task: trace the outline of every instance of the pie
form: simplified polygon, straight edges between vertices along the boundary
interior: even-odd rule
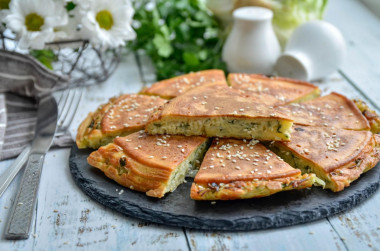
[[[88,115],[79,126],[76,139],[77,148],[92,148],[96,149],[111,142],[117,136],[124,136],[140,130],[144,129],[146,123],[155,109],[164,104],[167,101],[159,97],[134,94],[126,94],[119,97],[110,99],[108,103],[102,105],[94,112],[89,113]]]
[[[254,198],[268,196],[275,193],[283,191],[311,187],[317,180],[314,174],[301,174],[301,171],[292,167],[271,151],[255,140],[219,139],[215,139],[207,152],[200,168],[195,178],[191,188],[191,198],[197,200],[228,200]]]
[[[194,135],[212,137],[230,137],[243,139],[280,140],[289,141],[291,132],[292,120],[284,115],[265,105],[258,100],[254,101],[249,97],[242,94],[238,91],[224,84],[224,82],[216,82],[201,86],[171,100],[157,110],[147,123],[146,130],[149,134],[177,134],[189,136]]]
[[[295,125],[292,135],[292,140],[289,142],[274,142],[268,145],[271,149],[293,167],[299,169],[304,173],[314,173],[326,183],[324,187],[336,192],[341,191],[360,176],[363,173],[373,168],[380,161],[380,135],[367,131],[359,131],[349,130],[327,127],[319,127]]]
[[[293,120],[295,124],[315,126],[326,127],[333,128],[331,127],[355,130],[369,130],[370,126],[367,119],[362,114],[353,101],[337,93],[331,93],[331,94],[314,99],[301,103],[293,103],[288,105],[276,107],[276,110],[284,114]]]
[[[268,77],[264,75],[235,73],[230,73],[228,76],[228,83],[235,89],[239,90],[247,95],[260,100],[269,106],[276,106],[285,104],[303,102],[318,97],[320,94],[320,89],[316,86],[306,82],[287,78],[277,77]]]
[[[151,87],[144,89],[139,93],[149,95],[159,96],[166,99],[171,99],[180,95],[188,91],[204,84],[223,81],[225,82],[225,73],[221,70],[206,70],[187,74],[154,83]]]
[[[168,192],[174,191],[178,185],[184,182],[185,176],[190,167],[199,165],[203,157],[208,145],[208,139],[203,137],[192,137],[164,135],[157,136],[147,135],[143,130],[124,137],[118,137],[114,139],[114,142],[100,148],[96,151],[92,152],[88,158],[88,163],[104,172],[106,176],[120,184],[133,190],[144,192],[149,196],[154,197],[161,198]]]

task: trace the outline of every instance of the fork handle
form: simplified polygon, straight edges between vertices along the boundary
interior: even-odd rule
[[[20,187],[13,205],[10,218],[6,229],[5,238],[8,239],[28,239],[29,237],[31,224],[33,216],[33,213],[35,206],[38,189],[42,168],[44,161],[45,154],[33,153],[29,155],[28,162],[23,175]]]
[[[14,162],[4,171],[0,177],[0,197],[1,197],[10,184],[25,164],[27,161],[31,148],[30,144],[24,148],[24,149]]]

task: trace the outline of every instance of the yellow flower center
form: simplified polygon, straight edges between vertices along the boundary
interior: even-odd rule
[[[44,22],[44,18],[39,15],[35,13],[29,13],[25,18],[25,25],[28,31],[39,31],[41,30],[41,26],[43,26]]]
[[[106,30],[110,30],[112,27],[114,23],[112,14],[107,10],[101,10],[103,11],[99,11],[96,16],[96,20],[101,28],[105,29]]]
[[[11,0],[0,0],[0,10],[7,9],[9,9],[9,4]]]

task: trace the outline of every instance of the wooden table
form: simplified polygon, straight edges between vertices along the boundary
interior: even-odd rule
[[[303,250],[380,250],[380,192],[352,210],[339,215],[311,223],[284,228],[260,231],[240,232],[216,232],[198,231],[153,224],[121,215],[91,200],[74,184],[69,170],[68,161],[70,149],[55,149],[47,153],[38,196],[38,200],[31,238],[21,241],[12,241],[4,240],[3,234],[15,193],[20,181],[20,174],[0,199],[0,250],[52,250],[56,249],[71,250],[75,249],[94,250],[114,250],[118,249],[149,250]],[[326,19],[338,27],[343,33],[347,41],[348,53],[344,64],[339,71],[323,81],[316,83],[325,93],[336,91],[353,98],[362,98],[379,112],[380,96],[380,20],[358,1],[350,0],[330,0]],[[77,114],[72,127],[73,133],[86,114],[111,97],[122,93],[139,91],[143,84],[155,81],[152,68],[146,58],[129,55],[123,61],[115,73],[106,83],[88,88],[82,104],[83,109]],[[0,172],[1,174],[14,160],[0,161]]]

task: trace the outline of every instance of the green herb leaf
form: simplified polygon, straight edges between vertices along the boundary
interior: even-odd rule
[[[157,50],[158,55],[166,58],[169,57],[173,50],[169,42],[160,34],[156,34],[153,40],[153,44],[154,44]]]
[[[156,69],[157,79],[163,79],[186,73],[192,71],[197,71],[214,68],[226,70],[226,66],[221,57],[221,51],[226,34],[221,29],[220,25],[205,7],[202,0],[156,0],[154,10],[145,7],[151,0],[134,0],[135,13],[134,19],[138,24],[135,28],[137,39],[129,43],[128,47],[135,51],[139,51],[143,50],[151,59]]]
[[[74,2],[70,1],[71,2],[67,2],[66,6],[65,6],[67,11],[71,11],[71,10],[75,9],[76,5]]]
[[[58,61],[58,56],[51,50],[31,50],[29,54],[35,58],[49,69],[53,70],[53,66],[52,63]]]

